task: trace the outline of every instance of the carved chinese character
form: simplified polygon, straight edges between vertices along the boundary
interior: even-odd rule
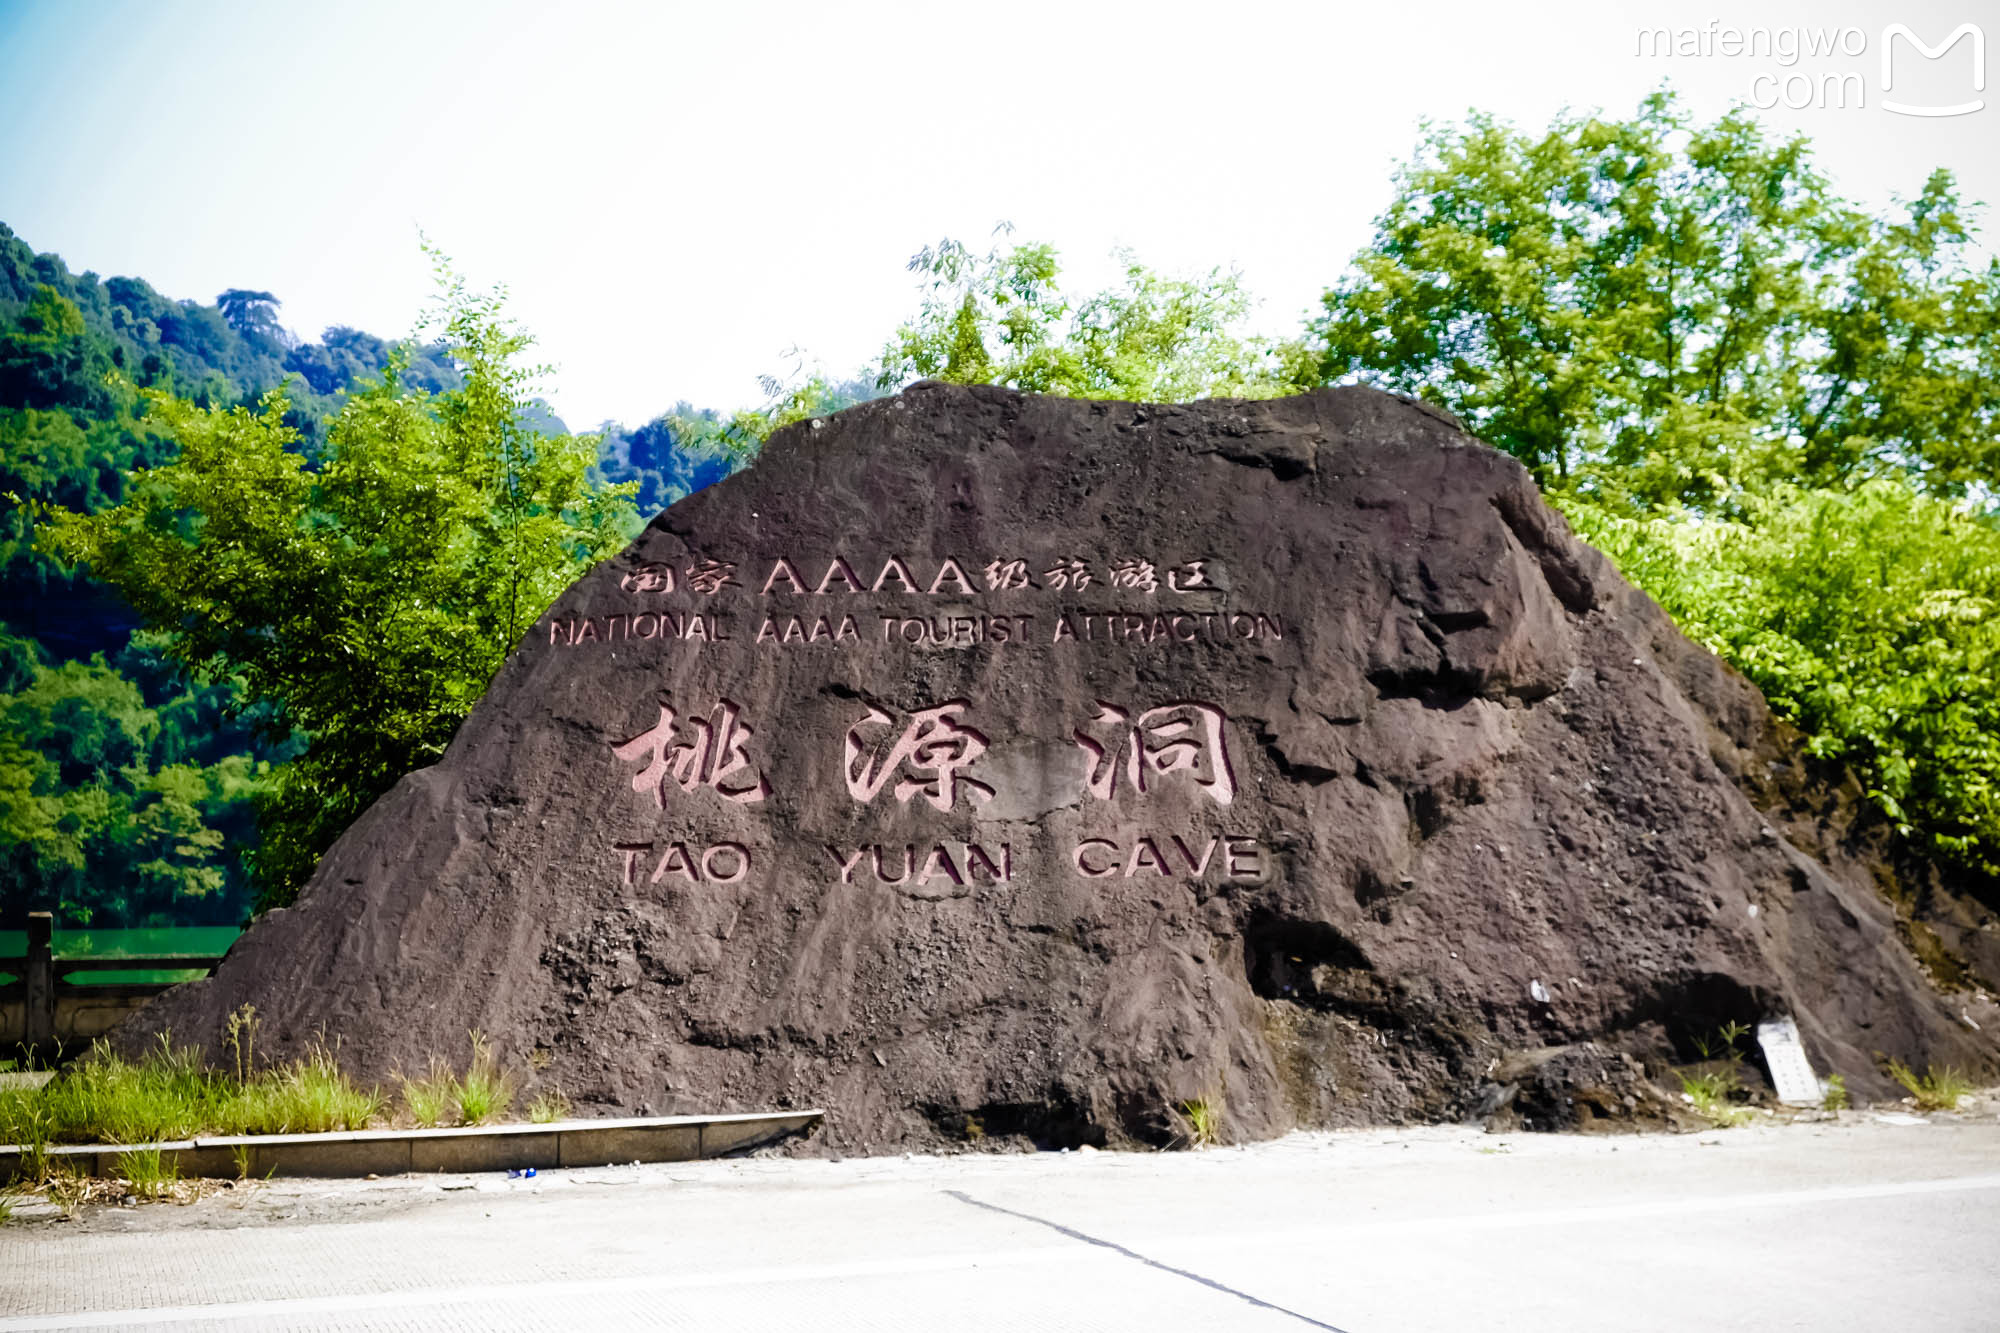
[[[984,574],[989,590],[1011,590],[1032,587],[1032,582],[1025,560],[995,561],[985,567]]]
[[[1080,590],[1091,582],[1090,566],[1078,558],[1059,563],[1043,573],[1043,577],[1049,586],[1057,590],[1071,589]]]
[[[1115,562],[1112,567],[1110,581],[1112,586],[1130,588],[1149,593],[1155,592],[1158,586],[1155,568],[1152,563],[1142,560],[1128,559]]]
[[[740,707],[726,699],[719,702],[710,718],[688,718],[684,736],[679,732],[675,710],[661,703],[656,726],[626,741],[612,744],[613,753],[626,761],[647,761],[630,782],[634,791],[651,793],[657,806],[665,808],[667,781],[672,781],[688,794],[703,786],[712,787],[722,798],[739,803],[763,802],[771,790],[767,781],[753,770],[744,748],[753,730],[739,721]],[[729,781],[744,770],[751,770],[752,780]]]
[[[1101,734],[1095,737],[1080,727],[1073,732],[1074,741],[1091,758],[1084,785],[1091,796],[1108,801],[1116,795],[1121,767],[1132,789],[1143,794],[1151,788],[1151,776],[1187,771],[1198,789],[1222,806],[1230,805],[1234,795],[1233,777],[1226,751],[1225,713],[1212,705],[1195,702],[1172,703],[1143,712],[1134,723],[1127,712],[1101,700],[1093,725]]]
[[[1204,567],[1205,561],[1190,561],[1167,571],[1167,584],[1174,593],[1183,593],[1197,589],[1211,588],[1215,586],[1207,580]]]
[[[620,588],[630,592],[655,592],[672,593],[676,587],[673,568],[665,563],[650,562],[642,564],[620,579]]]
[[[713,596],[726,586],[738,586],[734,577],[735,563],[706,559],[686,571],[689,584],[694,590],[705,596]]]
[[[956,721],[969,703],[962,698],[914,713],[900,735],[884,754],[875,752],[882,737],[864,738],[863,729],[894,725],[892,717],[871,705],[866,716],[851,727],[845,735],[843,771],[851,797],[859,803],[869,803],[894,778],[896,801],[904,803],[919,794],[939,811],[952,810],[962,786],[972,801],[991,800],[993,788],[961,774],[962,770],[979,759],[987,749],[985,735]]]

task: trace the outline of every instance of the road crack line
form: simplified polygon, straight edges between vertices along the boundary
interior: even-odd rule
[[[1051,1220],[977,1199],[961,1191],[953,1189],[942,1192],[966,1204],[1037,1224],[1071,1239],[1108,1250],[1144,1265],[1202,1285],[1260,1308],[1295,1319],[1310,1327],[1333,1333],[1348,1333],[1338,1327],[1260,1298],[1200,1274],[1159,1261],[1112,1241],[1085,1233]]]

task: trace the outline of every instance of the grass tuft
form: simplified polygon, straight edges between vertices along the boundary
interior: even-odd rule
[[[233,1068],[210,1069],[191,1048],[177,1048],[165,1033],[138,1059],[127,1058],[100,1041],[88,1054],[41,1087],[0,1087],[0,1141],[23,1145],[15,1178],[38,1188],[57,1174],[47,1148],[58,1143],[152,1143],[212,1135],[308,1133],[364,1129],[384,1115],[388,1103],[379,1088],[358,1086],[341,1067],[335,1051],[322,1041],[309,1046],[298,1059],[258,1069],[254,1055],[255,1013],[247,1005],[231,1016],[223,1039]],[[426,1076],[401,1079],[401,1103],[418,1126],[478,1125],[504,1117],[517,1100],[515,1075],[503,1068],[486,1036],[474,1031],[470,1064],[462,1077],[445,1061],[433,1058]],[[545,1123],[569,1117],[571,1105],[558,1088],[540,1092],[528,1108],[531,1119]],[[134,1156],[134,1193],[154,1198],[152,1160]],[[237,1164],[247,1176],[248,1153]]]
[[[1909,1092],[1920,1111],[1954,1111],[1960,1100],[1973,1090],[1973,1085],[1963,1072],[1951,1066],[1931,1066],[1923,1076],[1919,1076],[1901,1062],[1891,1061],[1887,1067],[1891,1076]]]
[[[165,1157],[161,1149],[154,1147],[126,1152],[119,1156],[119,1170],[126,1180],[132,1196],[144,1200],[158,1200],[169,1196],[178,1177],[178,1168],[174,1160]]]
[[[1699,1116],[1718,1128],[1738,1127],[1751,1119],[1751,1112],[1736,1101],[1743,1088],[1740,1073],[1745,1057],[1737,1044],[1752,1031],[1750,1025],[1733,1020],[1720,1027],[1713,1042],[1698,1035],[1691,1038],[1692,1045],[1709,1067],[1697,1072],[1678,1071],[1677,1075],[1685,1098]]]
[[[1847,1109],[1850,1105],[1849,1095],[1843,1074],[1833,1073],[1826,1079],[1823,1097],[1822,1109],[1835,1112]]]
[[[225,1042],[232,1050],[238,1083],[249,1083],[254,1069],[254,1034],[258,1023],[253,1005],[245,1003],[229,1015],[226,1021]]]
[[[476,1030],[470,1033],[473,1060],[457,1088],[461,1122],[466,1125],[478,1125],[505,1114],[514,1100],[515,1088],[512,1076],[500,1068],[484,1035]]]
[[[137,1063],[117,1056],[101,1043],[76,1064],[39,1089],[15,1089],[0,1094],[0,1141],[38,1143],[102,1140],[130,1143],[188,1138],[205,1125],[204,1109],[212,1099],[212,1080],[190,1051],[174,1049],[163,1034],[157,1046]]]
[[[1750,1111],[1731,1102],[1731,1098],[1741,1087],[1733,1067],[1696,1074],[1682,1072],[1678,1075],[1684,1094],[1697,1114],[1715,1126],[1724,1128],[1740,1126],[1750,1120]]]
[[[0,1090],[0,1140],[28,1144],[39,1157],[50,1143],[79,1142],[141,1143],[191,1138],[198,1134],[313,1132],[364,1128],[378,1113],[383,1102],[378,1091],[356,1087],[324,1046],[314,1046],[299,1060],[258,1073],[246,1081],[203,1067],[192,1049],[175,1048],[165,1035],[141,1060],[128,1060],[100,1043],[88,1055],[40,1089]],[[47,1163],[33,1158],[23,1163],[22,1174],[46,1175]]]
[[[458,1082],[454,1073],[440,1058],[432,1056],[427,1074],[415,1079],[405,1078],[401,1080],[404,1106],[418,1128],[434,1128],[449,1121],[456,1113]]]
[[[1170,1119],[1184,1145],[1193,1148],[1205,1148],[1219,1145],[1222,1140],[1223,1101],[1219,1093],[1193,1098],[1176,1104],[1170,1111]]]

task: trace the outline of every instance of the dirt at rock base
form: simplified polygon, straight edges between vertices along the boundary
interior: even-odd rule
[[[514,652],[439,764],[401,782],[331,849],[297,907],[260,920],[210,980],[176,988],[120,1031],[132,1045],[163,1029],[216,1050],[225,1014],[254,1003],[265,1055],[281,1057],[326,1032],[355,1073],[386,1082],[484,1031],[504,1058],[591,1112],[829,1109],[823,1151],[1017,1139],[1052,1147],[1170,1142],[1177,1106],[1201,1100],[1237,1139],[1302,1127],[1487,1118],[1543,1128],[1661,1123],[1681,1114],[1669,1066],[1695,1061],[1724,1026],[1792,1014],[1818,1072],[1842,1074],[1856,1098],[1891,1095],[1883,1058],[1996,1074],[1992,913],[1886,845],[1849,794],[1809,772],[1753,687],[1687,639],[1545,505],[1524,469],[1429,409],[1364,389],[1172,407],[1080,402],[929,384],[777,435],[756,467],[672,506],[626,551],[572,586]],[[1934,987],[1912,944],[1960,971],[1955,994]]]

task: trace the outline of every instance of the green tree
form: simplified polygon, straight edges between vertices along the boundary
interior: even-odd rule
[[[0,842],[0,888],[8,905],[51,907],[69,923],[128,926],[239,921],[248,902],[246,878],[224,844],[248,834],[253,802],[270,787],[270,764],[240,751],[244,738],[227,733],[199,738],[176,734],[193,719],[170,715],[219,690],[160,675],[154,679],[168,706],[157,708],[128,674],[100,659],[48,665],[26,640],[0,635],[9,688],[0,699]],[[212,763],[203,752],[209,743],[226,751]]]
[[[1564,116],[1537,138],[1483,116],[1434,130],[1395,180],[1396,195],[1348,277],[1329,290],[1306,339],[1290,351],[1292,378],[1302,386],[1356,379],[1428,398],[1457,413],[1475,433],[1521,458],[1544,484],[1638,511],[1659,503],[1711,507],[1783,479],[1816,486],[1896,473],[1942,495],[1991,477],[2000,458],[2000,411],[1991,388],[2000,372],[2000,264],[1976,265],[1971,226],[1948,173],[1938,172],[1896,216],[1876,219],[1838,199],[1801,138],[1773,143],[1743,110],[1698,127],[1662,92],[1626,122]]]
[[[1535,137],[1483,116],[1432,131],[1398,179],[1369,245],[1284,360],[1299,386],[1357,380],[1434,400],[1531,467],[1551,499],[1690,633],[1754,679],[1777,711],[1808,729],[1812,753],[1853,765],[1883,813],[1933,851],[1982,876],[2000,878],[2000,525],[1992,508],[2000,425],[2000,262],[1977,262],[1976,232],[1948,174],[1934,173],[1917,196],[1876,217],[1839,200],[1802,139],[1774,142],[1742,111],[1696,126],[1662,93],[1624,123],[1566,116]]]
[[[298,728],[311,738],[263,807],[255,862],[263,904],[288,902],[326,846],[374,799],[404,774],[437,758],[506,655],[560,590],[637,530],[627,488],[592,482],[595,438],[538,434],[526,424],[537,369],[522,362],[530,340],[504,317],[501,294],[474,292],[439,258],[442,294],[435,318],[460,372],[458,387],[434,395],[403,383],[399,353],[380,382],[350,395],[333,421],[317,468],[307,466],[283,389],[267,393],[257,408],[199,406],[148,390],[149,417],[180,449],[173,462],[137,476],[125,502],[94,514],[43,513],[43,547],[115,586],[191,670],[240,679],[247,705],[267,705],[274,733]]]
[[[618,437],[625,456],[606,456],[607,474],[644,477],[662,438],[697,467],[708,458],[746,465],[774,429],[835,412],[925,378],[954,383],[984,383],[1064,396],[1139,401],[1183,401],[1212,396],[1257,397],[1292,391],[1272,343],[1245,331],[1251,302],[1237,274],[1218,269],[1190,278],[1164,276],[1121,251],[1124,283],[1082,296],[1064,291],[1058,253],[1049,243],[997,243],[983,255],[950,238],[919,251],[906,266],[920,282],[920,309],[891,336],[878,363],[852,379],[836,379],[809,365],[795,348],[789,373],[761,377],[764,403],[728,414],[681,405],[636,432]],[[1002,223],[994,235],[1006,236],[1013,228]]]
[[[102,381],[111,364],[107,347],[91,334],[78,307],[48,284],[42,284],[12,329],[0,335],[0,407],[39,409],[77,405],[86,412],[102,412],[110,406]]]
[[[270,292],[231,288],[218,295],[216,305],[225,322],[241,336],[254,340],[260,339],[283,343],[284,334],[277,317],[278,298]]]
[[[1687,635],[1736,665],[1808,732],[1808,753],[1852,765],[1869,778],[1871,798],[1903,829],[1951,860],[2000,877],[2000,529],[1954,504],[1923,494],[1906,480],[1884,477],[1849,487],[1809,489],[1786,484],[1744,499],[1739,519],[1630,518],[1587,506],[1570,506],[1579,530],[1661,603]]]
[[[998,244],[981,256],[953,239],[919,251],[907,266],[924,284],[918,315],[898,329],[883,352],[877,386],[889,390],[925,377],[953,383],[984,383],[1071,397],[1169,402],[1216,396],[1268,396],[1285,390],[1271,346],[1243,330],[1251,305],[1237,274],[1217,269],[1190,279],[1162,276],[1122,251],[1123,284],[1080,297],[1063,292],[1058,252],[1047,243]]]

